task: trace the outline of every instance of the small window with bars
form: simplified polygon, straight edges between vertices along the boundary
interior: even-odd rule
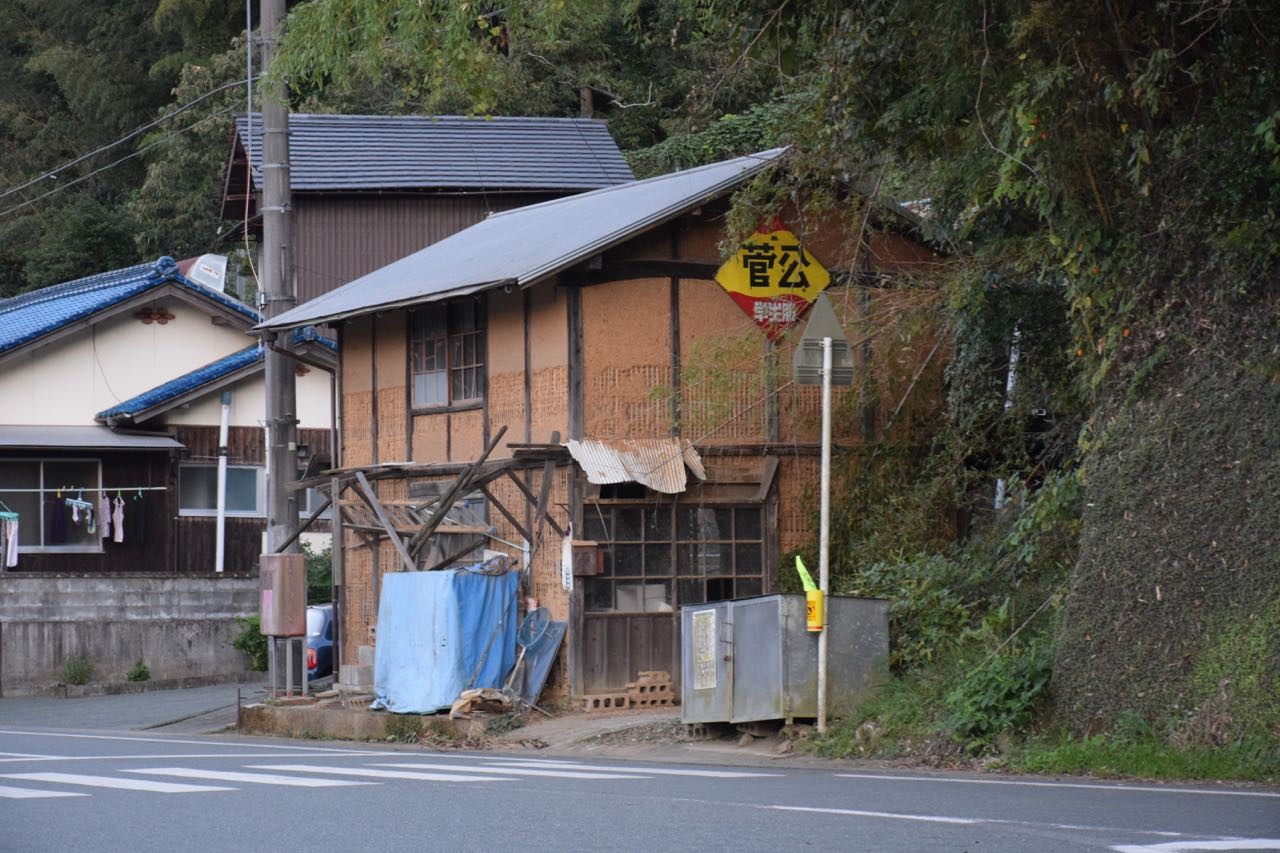
[[[464,405],[480,401],[484,392],[484,361],[485,349],[482,306],[476,299],[468,297],[411,313],[409,349],[413,407],[420,408]]]

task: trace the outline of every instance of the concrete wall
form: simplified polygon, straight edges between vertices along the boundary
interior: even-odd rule
[[[257,578],[190,578],[130,576],[95,577],[25,577],[0,574],[0,695],[11,696],[49,692],[61,682],[64,663],[72,656],[83,656],[93,667],[92,683],[125,683],[125,675],[140,659],[150,669],[152,682],[178,682],[238,678],[247,672],[247,658],[230,644],[240,629],[235,619],[256,612],[258,604]]]

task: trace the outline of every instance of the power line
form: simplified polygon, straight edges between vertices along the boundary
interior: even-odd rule
[[[99,174],[141,155],[160,144],[167,142],[179,134],[195,129],[208,119],[230,114],[234,109],[229,107],[213,113],[184,128],[179,129],[112,162],[80,177],[60,184],[54,188],[36,197],[6,209],[0,212],[0,218],[32,205],[48,197],[89,179]]]
[[[0,200],[42,181],[56,177],[60,173],[102,152],[122,144],[175,117],[210,97],[228,89],[244,84],[247,80],[241,79],[217,87],[203,94],[191,101],[154,120],[136,128],[125,135],[77,157],[20,185],[11,188],[0,193]]]

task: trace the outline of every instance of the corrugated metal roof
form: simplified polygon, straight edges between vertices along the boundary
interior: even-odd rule
[[[400,189],[533,190],[589,190],[630,181],[635,178],[603,121],[580,118],[334,115],[290,114],[290,183],[293,191],[354,191]],[[261,116],[254,113],[250,137],[248,115],[236,116],[239,143],[249,154],[255,186],[261,188]]]
[[[159,406],[263,362],[263,347],[254,345],[168,381],[98,413],[95,418],[100,421],[131,418],[140,413]]]
[[[183,445],[171,437],[163,435],[143,435],[119,433],[105,426],[52,426],[0,425],[0,448],[71,448],[83,450],[152,450],[181,449]]]
[[[627,482],[640,483],[655,491],[667,494],[683,493],[687,485],[686,466],[700,480],[706,480],[706,473],[699,455],[688,439],[637,439],[608,441],[585,439],[568,441],[565,445],[591,483],[599,485]]]
[[[430,246],[277,316],[258,328],[279,329],[328,322],[385,308],[428,302],[508,284],[526,287],[734,189],[782,155],[784,148],[499,213]]]
[[[151,289],[169,283],[186,288],[243,315],[253,323],[262,319],[258,312],[234,299],[188,280],[179,273],[176,261],[166,256],[153,262],[103,273],[25,293],[0,301],[0,354],[18,347]]]

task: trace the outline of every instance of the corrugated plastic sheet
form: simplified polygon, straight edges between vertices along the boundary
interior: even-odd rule
[[[163,284],[172,283],[188,289],[237,312],[256,323],[262,318],[258,312],[238,301],[188,280],[179,274],[176,262],[170,257],[162,257],[154,262],[103,273],[25,293],[0,301],[0,353],[6,352]]]
[[[415,189],[524,190],[588,190],[632,181],[634,176],[603,122],[584,118],[332,115],[294,114],[289,116],[291,188],[295,191]],[[256,188],[261,188],[261,116],[254,113],[251,123],[245,114],[235,117],[241,147],[248,151]]]
[[[608,441],[584,439],[568,441],[565,445],[591,483],[599,485],[627,482],[640,483],[655,491],[667,494],[677,494],[685,491],[687,484],[686,466],[699,480],[706,480],[706,473],[699,455],[688,439],[637,439]]]
[[[784,148],[494,214],[483,221],[261,324],[259,328],[287,328],[326,322],[392,307],[429,302],[509,284],[525,287],[572,266],[649,229],[735,189],[779,157]]]

